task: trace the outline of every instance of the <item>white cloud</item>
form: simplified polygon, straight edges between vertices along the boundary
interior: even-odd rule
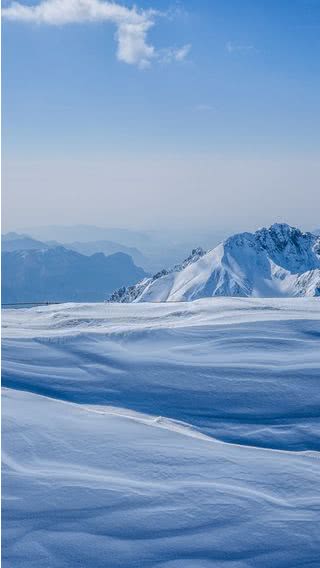
[[[17,2],[13,2],[2,10],[3,17],[9,20],[31,23],[54,25],[61,25],[77,23],[104,21],[114,24],[117,28],[116,37],[118,46],[117,55],[119,60],[129,64],[137,65],[142,68],[148,66],[154,58],[161,57],[160,53],[147,40],[148,31],[155,23],[156,16],[161,14],[153,9],[140,10],[136,7],[128,8],[122,5],[106,0],[43,0],[35,5],[27,5]],[[181,61],[185,58],[190,49],[189,45],[176,50],[172,50],[171,60]]]
[[[117,55],[119,60],[131,64],[136,64],[142,68],[149,66],[152,59],[156,56],[155,48],[146,42],[146,36],[149,29],[153,24],[153,22],[147,20],[140,23],[123,22],[118,25],[116,36],[118,43],[118,48]]]
[[[226,49],[229,53],[250,51],[255,50],[254,46],[250,44],[244,45],[239,44],[235,44],[229,41],[226,45]]]

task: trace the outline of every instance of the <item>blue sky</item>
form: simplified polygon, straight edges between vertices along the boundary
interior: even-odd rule
[[[42,180],[49,178],[50,202],[55,192],[52,171],[65,172],[56,177],[58,204],[65,197],[66,214],[62,221],[86,222],[86,187],[78,184],[77,171],[80,178],[90,180],[88,171],[84,174],[81,169],[86,162],[94,172],[94,193],[106,191],[105,203],[111,205],[111,219],[106,218],[104,224],[147,224],[142,213],[128,216],[115,201],[111,185],[116,178],[118,190],[134,204],[133,185],[138,193],[138,207],[143,204],[147,196],[155,222],[164,225],[165,207],[152,211],[151,163],[157,176],[169,164],[173,175],[165,178],[173,211],[167,216],[168,224],[181,220],[181,186],[185,185],[185,195],[198,187],[202,199],[211,207],[225,208],[226,204],[221,198],[222,188],[231,197],[233,192],[255,202],[254,187],[249,194],[243,193],[250,172],[243,171],[246,167],[255,170],[254,181],[259,196],[259,184],[281,202],[280,209],[259,210],[260,196],[250,214],[257,214],[257,223],[272,221],[284,212],[294,185],[294,199],[288,219],[307,225],[316,222],[314,210],[301,210],[296,167],[309,169],[305,182],[301,181],[301,191],[311,191],[309,199],[317,199],[320,120],[319,105],[320,79],[320,0],[190,0],[178,2],[136,0],[139,18],[154,25],[146,31],[141,51],[140,36],[129,37],[129,47],[117,40],[123,15],[112,21],[101,18],[90,22],[85,16],[80,23],[43,21],[43,11],[30,17],[10,12],[10,2],[4,2],[3,44],[3,109],[4,211],[10,227],[23,221],[22,213],[15,210],[15,202],[25,198],[26,188],[32,188],[32,199],[38,199],[44,222],[50,214],[58,221],[59,207],[47,211]],[[72,207],[74,189],[69,194],[70,180],[78,185],[83,207],[77,217]],[[101,202],[95,213],[91,205],[88,222],[102,223]],[[244,207],[239,217],[232,215],[225,223],[246,225]],[[123,163],[131,165],[132,177],[121,181]],[[190,164],[194,163],[198,183],[190,187]],[[231,181],[225,173],[236,161],[235,178]],[[105,171],[99,176],[103,163],[109,171],[110,162],[114,170],[111,179]],[[117,5],[128,8],[130,17],[133,3],[119,1]],[[217,178],[208,171],[219,160]],[[23,225],[38,221],[33,212]],[[43,5],[39,2],[20,2],[26,6]],[[59,11],[59,0],[49,0],[56,4],[54,18]],[[152,49],[152,56],[144,54],[145,45]],[[110,4],[99,0],[85,0],[89,3]],[[259,178],[264,162],[269,165]],[[192,207],[184,213],[191,219]],[[284,176],[288,170],[292,172],[292,179]],[[162,13],[150,15],[150,8]],[[203,223],[211,222],[205,213]],[[201,177],[202,170],[208,170],[207,176]],[[188,162],[183,179],[183,164]],[[216,221],[222,224],[221,211]],[[271,178],[266,187],[266,175]]]

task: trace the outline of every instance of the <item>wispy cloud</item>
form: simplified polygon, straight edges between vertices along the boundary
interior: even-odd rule
[[[241,52],[246,52],[255,50],[255,49],[254,45],[248,44],[237,44],[229,41],[226,45],[226,49],[228,53]]]
[[[189,53],[191,49],[191,44],[187,44],[180,48],[174,50],[174,59],[177,61],[182,61],[186,58]]]
[[[214,110],[214,107],[212,105],[206,104],[198,104],[197,106],[196,104],[195,110],[198,112],[210,112]]]
[[[184,61],[187,57],[191,49],[191,44],[187,44],[179,48],[177,48],[173,47],[164,49],[160,51],[159,51],[157,55],[162,62],[167,63],[174,61],[178,61],[179,62]]]
[[[148,32],[155,25],[156,17],[162,15],[154,9],[140,10],[135,6],[130,8],[109,0],[43,0],[35,5],[29,5],[13,2],[2,10],[3,17],[9,20],[40,24],[59,25],[103,21],[116,25],[117,55],[118,59],[128,64],[136,65],[142,68],[149,66],[153,59],[162,58],[161,53],[147,39]],[[170,48],[166,51],[171,52],[171,57],[167,57],[168,60],[183,61],[192,46],[187,45],[177,49]]]

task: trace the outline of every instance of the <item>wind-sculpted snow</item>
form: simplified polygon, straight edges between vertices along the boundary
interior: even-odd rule
[[[281,452],[226,444],[192,434],[189,430],[168,421],[165,427],[149,417],[125,416],[101,407],[95,409],[48,399],[37,395],[10,390],[4,393],[3,506],[3,521],[6,527],[3,543],[3,565],[12,568],[72,568],[77,566],[100,568],[174,568],[252,567],[259,568],[305,566],[317,566],[320,548],[318,525],[320,504],[318,487],[319,461],[313,453]]]
[[[3,568],[217,568],[317,568],[320,554],[319,428],[320,376],[320,302],[315,298],[277,299],[215,298],[186,303],[146,304],[69,304],[3,312],[3,386],[3,429]]]
[[[3,316],[3,385],[84,404],[107,404],[188,422],[203,432],[225,441],[285,449],[319,449],[320,303],[317,299],[244,299],[216,298],[189,303],[169,304],[72,304],[28,310],[5,310]]]

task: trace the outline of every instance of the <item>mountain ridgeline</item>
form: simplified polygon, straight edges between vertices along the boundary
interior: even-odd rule
[[[307,232],[303,232],[286,224],[277,223],[268,228],[262,228],[253,233],[245,232],[230,237],[213,249],[206,253],[201,249],[195,249],[189,257],[180,265],[175,266],[172,270],[164,270],[151,277],[145,278],[135,285],[119,289],[110,296],[109,301],[114,302],[162,302],[189,301],[201,298],[217,296],[252,297],[275,297],[320,296],[320,236]]]
[[[134,284],[146,275],[145,271],[135,265],[131,257],[123,253],[116,253],[109,256],[99,253],[87,256],[60,246],[53,247],[33,248],[34,243],[21,242],[22,247],[26,244],[30,245],[29,248],[2,253],[2,303],[54,302],[97,302],[102,301],[117,287],[126,284]]]

